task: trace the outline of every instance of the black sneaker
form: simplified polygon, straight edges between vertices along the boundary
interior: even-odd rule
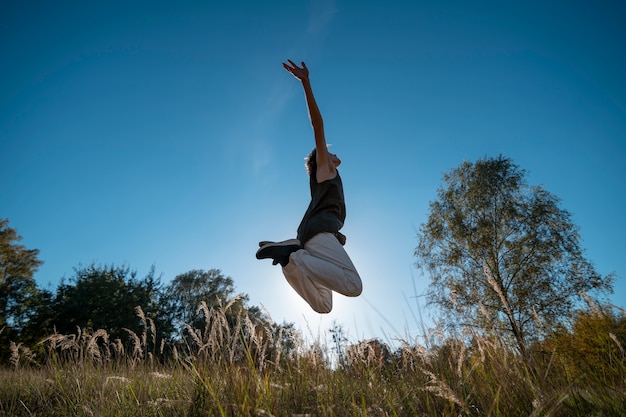
[[[291,239],[280,242],[270,241],[260,241],[258,244],[259,248],[260,248],[266,245],[273,244],[277,245],[286,244],[290,244],[301,245],[299,240],[297,239]]]
[[[263,243],[256,253],[256,259],[263,259],[270,258],[274,260],[273,264],[275,265],[279,262],[284,268],[289,262],[289,258],[290,254],[300,249],[301,248],[300,243],[297,239],[292,239],[280,242],[259,242]]]

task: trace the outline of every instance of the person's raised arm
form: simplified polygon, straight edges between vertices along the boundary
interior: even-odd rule
[[[301,81],[304,91],[310,119],[314,131],[315,145],[317,152],[317,160],[318,170],[322,169],[322,176],[326,177],[329,173],[332,178],[335,171],[335,166],[331,163],[329,159],[325,137],[323,121],[322,117],[314,96],[309,77],[309,70],[303,61],[300,67],[292,61],[288,60],[289,64],[283,63],[283,67],[295,77]]]

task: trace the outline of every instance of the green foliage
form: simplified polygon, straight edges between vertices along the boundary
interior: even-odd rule
[[[233,326],[236,321],[236,317],[241,313],[248,310],[246,303],[248,299],[247,295],[234,295],[235,288],[232,278],[224,276],[220,270],[216,269],[206,270],[192,270],[176,276],[169,285],[165,287],[162,302],[167,314],[167,320],[176,331],[170,335],[171,339],[183,338],[184,342],[188,345],[193,342],[187,327],[192,326],[200,327],[205,322],[212,310],[218,310],[224,306],[229,305],[226,320],[229,326]],[[249,314],[257,321],[261,319],[261,314],[258,308],[252,307]]]
[[[592,309],[577,311],[571,330],[563,327],[544,343],[545,347],[559,353],[559,357],[567,368],[570,376],[573,380],[582,381],[586,383],[601,383],[616,386],[624,386],[626,381],[626,316],[623,311],[619,313],[606,306],[601,307],[597,306]],[[601,381],[591,380],[600,377]]]
[[[17,243],[22,239],[14,229],[10,228],[8,219],[0,219],[0,350],[0,358],[5,358],[8,353],[9,341],[28,338],[23,329],[28,326],[45,296],[40,293],[33,278],[34,273],[42,263],[38,258],[39,251],[35,249],[28,249]]]
[[[163,313],[160,303],[160,280],[156,278],[153,269],[142,279],[137,278],[136,272],[125,266],[101,266],[93,264],[92,265],[75,269],[75,274],[68,284],[63,283],[58,287],[49,311],[51,316],[49,320],[58,333],[70,333],[79,328],[91,331],[106,329],[112,340],[126,336],[126,328],[136,333],[141,333],[143,325],[135,310],[139,305],[144,309],[146,316],[155,322],[157,326],[167,331],[169,326],[161,320]]]
[[[524,353],[527,344],[554,328],[572,313],[581,291],[611,291],[613,276],[601,277],[584,257],[579,242],[578,230],[567,211],[560,208],[558,199],[540,186],[530,187],[525,181],[525,173],[509,159],[501,157],[481,159],[474,163],[466,162],[444,175],[444,185],[438,189],[438,199],[430,204],[430,212],[427,222],[421,226],[416,251],[417,265],[429,273],[431,281],[428,294],[430,302],[439,306],[448,324],[466,326],[488,333],[495,333],[511,340]]]
[[[215,307],[232,299],[234,295],[234,282],[230,277],[226,277],[217,269],[212,269],[208,271],[200,270],[193,270],[176,276],[165,290],[164,302],[167,303],[170,318],[173,322],[193,324],[196,319],[202,320],[202,317],[198,317],[198,307],[204,302],[209,307]],[[247,298],[240,300],[244,302]]]
[[[38,289],[32,275],[41,263],[37,258],[38,250],[29,250],[15,243],[21,239],[14,230],[8,227],[8,220],[0,220],[0,360],[8,360],[11,346],[34,353],[41,353],[40,339],[51,340],[49,335],[60,342],[70,345],[92,333],[105,332],[107,338],[100,338],[98,344],[130,339],[127,349],[138,345],[136,335],[152,341],[149,352],[162,351],[166,344],[170,351],[176,347],[189,349],[197,335],[188,332],[188,328],[198,327],[215,317],[213,313],[228,305],[228,311],[224,319],[228,330],[233,330],[240,315],[245,313],[250,323],[240,331],[257,333],[267,325],[267,318],[258,307],[246,305],[248,298],[245,294],[234,296],[234,283],[230,277],[225,277],[217,268],[208,271],[194,270],[176,276],[170,284],[163,287],[153,268],[142,279],[127,266],[90,265],[76,268],[68,282],[62,281],[54,293]],[[276,333],[273,337],[283,337],[293,329],[292,325],[285,324],[275,328]],[[293,351],[293,347],[286,337],[282,353]],[[121,352],[119,345],[114,344],[114,351]],[[273,355],[274,351],[265,351],[264,355]],[[60,336],[74,334],[67,339]]]

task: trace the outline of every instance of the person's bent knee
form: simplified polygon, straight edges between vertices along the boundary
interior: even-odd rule
[[[352,297],[356,297],[362,294],[362,284],[359,283],[358,286],[356,283],[349,293],[345,294],[347,296]]]
[[[320,314],[327,314],[331,312],[332,308],[332,301],[328,302],[324,302],[313,304],[310,303],[310,305],[314,311]]]
[[[362,292],[363,287],[362,282],[358,274],[348,274],[347,277],[350,284],[347,289],[346,293],[344,295],[351,297],[355,297],[359,296]]]

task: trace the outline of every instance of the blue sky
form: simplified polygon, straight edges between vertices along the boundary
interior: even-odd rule
[[[503,154],[528,171],[527,180],[557,195],[579,228],[586,255],[601,274],[617,273],[613,302],[624,307],[625,285],[626,121],[626,6],[620,1],[588,1],[464,2],[314,0],[310,1],[160,2],[156,1],[58,2],[4,1],[0,13],[0,212],[22,236],[25,246],[38,249],[44,263],[35,276],[41,287],[53,289],[80,264],[126,264],[144,276],[153,264],[165,282],[188,270],[217,268],[235,280],[236,291],[248,294],[252,305],[263,305],[276,322],[293,322],[313,337],[336,322],[348,331],[350,339],[412,337],[419,335],[416,302],[429,280],[413,267],[416,236],[445,173],[466,160]],[[300,84],[280,66],[287,59],[307,62],[329,142],[341,158],[348,213],[344,231],[348,238],[347,249],[364,280],[361,298],[336,297],[332,314],[317,316],[289,287],[278,268],[254,258],[258,240],[292,238],[309,200],[304,158],[314,143]]]

